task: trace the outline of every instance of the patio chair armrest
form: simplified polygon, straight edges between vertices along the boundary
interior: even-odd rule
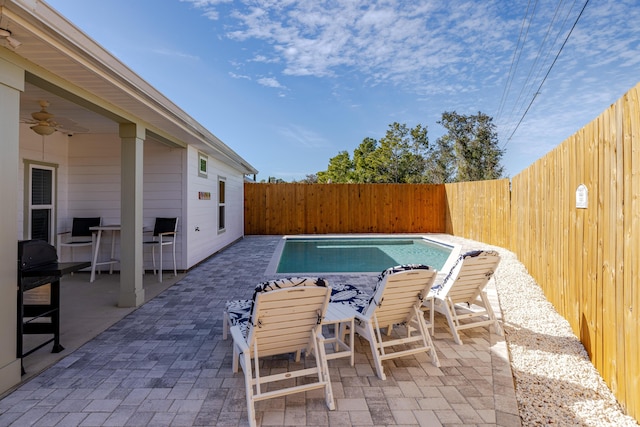
[[[362,322],[366,322],[370,320],[369,318],[364,316],[360,313],[355,310],[353,310],[354,312],[354,316],[355,320]]]
[[[319,345],[324,345],[324,343],[326,340],[326,339],[323,334],[321,328],[318,328],[317,330],[316,337],[318,341]]]
[[[236,344],[242,353],[248,350],[249,348],[245,338],[242,333],[240,329],[237,325],[235,325],[230,328],[230,333],[234,342],[235,346]]]

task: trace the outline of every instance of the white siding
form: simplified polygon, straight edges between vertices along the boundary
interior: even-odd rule
[[[105,135],[76,135],[70,139],[69,162],[68,209],[63,224],[69,230],[73,216],[101,216],[103,224],[120,224],[121,190],[121,139],[116,135]],[[182,193],[183,195],[183,166],[186,150],[173,148],[151,141],[144,141],[143,222],[145,229],[152,231],[155,217],[179,217],[179,231],[176,249],[176,256],[178,269],[188,268],[182,257],[183,239],[180,232],[183,213]],[[150,270],[152,266],[150,252],[144,251],[145,269]],[[101,259],[108,258],[109,244],[101,245]],[[170,265],[171,258],[165,251],[163,265]],[[119,241],[116,240],[116,259],[119,255]],[[144,237],[150,238],[150,233]]]
[[[143,210],[145,229],[153,230],[155,217],[178,217],[178,234],[176,240],[176,257],[178,269],[183,270],[189,268],[184,255],[187,242],[184,233],[184,221],[185,217],[184,200],[184,165],[186,161],[186,149],[173,148],[157,143],[146,141],[144,145],[144,182],[143,186],[144,196]],[[172,265],[172,260],[169,254],[169,246],[163,249],[163,267]],[[152,266],[150,250],[146,250],[144,255],[145,263],[145,269],[150,270]]]
[[[244,177],[242,173],[209,156],[208,161],[208,176],[204,178],[198,175],[198,150],[192,147],[185,149],[173,148],[150,141],[144,141],[144,228],[152,230],[155,217],[179,217],[176,253],[178,270],[188,269],[242,237],[244,232]],[[121,160],[121,140],[116,134],[90,135],[77,134],[71,137],[58,133],[45,137],[43,150],[42,138],[34,133],[26,126],[21,126],[20,157],[25,159],[57,165],[57,231],[70,231],[73,217],[90,216],[100,216],[104,224],[120,224]],[[218,231],[218,177],[225,178],[226,188],[226,218],[224,231]],[[18,231],[20,239],[24,238],[24,160],[20,165],[20,177]],[[73,255],[74,260],[90,260],[90,248],[76,248]],[[108,240],[102,246],[101,259],[108,258]],[[145,252],[145,269],[151,270],[151,255]],[[65,261],[71,259],[67,248],[58,256]],[[210,200],[203,200],[198,198],[200,192],[210,193]],[[163,264],[170,265],[170,256],[165,253]],[[120,248],[117,240],[116,251]]]
[[[189,245],[188,252],[188,266],[193,266],[243,236],[244,228],[244,201],[243,188],[244,175],[212,157],[208,157],[208,176],[205,178],[198,176],[198,151],[194,148],[188,148],[188,182],[187,201],[188,221],[186,222]],[[226,178],[226,213],[225,230],[218,233],[218,177]],[[198,198],[199,192],[208,192],[211,196],[210,200],[202,200]]]
[[[95,134],[89,135],[77,134],[69,138],[68,163],[68,181],[66,207],[66,215],[60,215],[59,222],[62,230],[70,230],[73,217],[102,217],[102,224],[120,224],[120,175],[121,171],[120,162],[120,140],[117,135],[105,134]],[[73,255],[76,260],[91,260],[91,247],[74,249]],[[108,244],[110,236],[104,235],[105,239],[101,245],[101,252],[100,259],[108,259]],[[65,253],[63,248],[58,257],[67,261],[70,252]],[[120,242],[116,241],[116,252]]]

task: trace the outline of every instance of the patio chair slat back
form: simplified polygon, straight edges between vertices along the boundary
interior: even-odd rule
[[[296,287],[270,291],[257,295],[252,316],[254,323],[249,325],[247,341],[253,353],[253,345],[258,345],[258,353],[262,356],[281,354],[298,351],[307,347],[310,343],[310,331],[318,325],[324,315],[329,298],[330,290],[320,287]]]
[[[433,326],[433,311],[443,313],[447,318],[448,324],[456,343],[462,344],[461,338],[458,331],[471,328],[489,325],[494,326],[496,333],[502,335],[503,331],[493,311],[485,290],[486,286],[495,273],[500,261],[500,255],[494,251],[472,251],[460,256],[455,264],[447,275],[443,283],[433,288],[428,298],[428,306],[431,312],[431,322]]]
[[[332,290],[323,279],[303,278],[290,278],[262,283],[256,287],[251,304],[250,316],[239,316],[229,330],[233,339],[233,354],[232,371],[237,372],[240,364],[244,375],[248,421],[251,426],[256,426],[255,409],[255,402],[262,400],[319,389],[323,389],[327,406],[333,411],[335,406],[325,351],[325,343],[321,328],[321,322],[325,315]],[[295,364],[284,358],[283,363],[274,373],[268,368],[269,362],[264,359],[271,356],[295,354]],[[306,357],[312,353],[315,360],[315,365],[309,368],[305,362],[300,365],[300,356],[303,351]],[[242,303],[243,308],[249,304]]]

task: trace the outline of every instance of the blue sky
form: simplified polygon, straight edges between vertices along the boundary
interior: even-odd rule
[[[330,158],[345,150],[351,155],[365,137],[381,139],[392,122],[426,126],[432,144],[444,131],[437,122],[445,110],[472,115],[480,111],[495,118],[506,174],[512,177],[599,115],[640,81],[640,3],[636,0],[590,0],[568,39],[568,35],[586,1],[510,0],[447,1],[265,0],[51,0],[47,2],[203,125],[259,170],[258,181],[274,176],[290,182],[326,169]]]

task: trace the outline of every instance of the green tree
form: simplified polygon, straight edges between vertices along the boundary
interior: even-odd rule
[[[428,146],[427,128],[419,125],[410,130],[405,124],[395,122],[390,125],[385,135],[380,141],[376,156],[378,169],[377,182],[398,183],[420,182],[425,168],[425,159],[423,155],[427,154]]]
[[[449,144],[449,139],[445,137],[441,137],[436,140],[435,144],[427,160],[427,164],[424,182],[436,184],[439,184],[452,182],[455,172],[455,156],[451,147]]]
[[[303,179],[297,180],[294,179],[290,182],[295,183],[300,183],[311,184],[318,183],[318,178],[316,174],[307,174]]]
[[[303,180],[300,181],[302,182],[311,184],[319,182],[318,181],[318,178],[316,174],[307,174]]]
[[[343,151],[329,161],[328,169],[317,173],[319,183],[320,182],[394,183],[410,183],[423,182],[427,162],[425,157],[429,152],[429,146],[427,128],[420,125],[409,129],[406,124],[394,123],[390,124],[385,136],[378,141],[369,137],[365,138],[362,142],[354,151],[352,161],[347,152]]]
[[[437,140],[430,164],[432,168],[432,176],[435,182],[454,182],[496,179],[502,177],[504,169],[500,162],[503,152],[499,147],[497,133],[491,117],[480,112],[475,115],[460,115],[454,111],[442,113],[442,118],[439,122],[448,132]]]
[[[504,167],[499,163],[503,154],[498,145],[498,138],[492,118],[480,112],[475,115],[460,115],[454,111],[443,113],[439,123],[448,131],[438,139],[433,147],[429,144],[427,128],[419,124],[414,128],[395,122],[390,124],[385,136],[378,141],[370,137],[364,138],[360,145],[353,151],[353,161],[346,150],[336,156],[330,159],[327,170],[316,173],[318,182],[344,183],[348,182],[365,183],[440,183],[494,179],[502,177]]]
[[[342,151],[337,155],[330,159],[327,171],[318,172],[317,176],[320,183],[343,183],[352,182],[353,168],[353,163],[351,160],[347,151]]]
[[[377,170],[375,166],[375,154],[378,143],[374,138],[366,137],[358,147],[354,150],[353,157],[353,181],[359,183],[371,183],[376,182]]]

